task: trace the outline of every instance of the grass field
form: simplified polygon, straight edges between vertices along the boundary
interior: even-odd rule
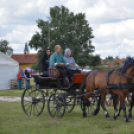
[[[110,121],[107,121],[101,108],[100,113],[96,116],[90,115],[89,114],[87,119],[83,119],[82,114],[82,112],[79,105],[77,105],[71,113],[65,113],[65,115],[60,119],[51,118],[47,110],[47,104],[46,102],[45,107],[43,112],[39,117],[31,116],[30,117],[25,115],[21,107],[21,103],[19,102],[0,102],[0,134],[134,134],[134,120],[132,120],[130,124],[125,123],[124,119],[123,118],[123,113],[121,113],[121,116],[115,121],[112,120],[112,117],[114,112],[112,107],[107,107],[107,109],[111,117]],[[0,90],[0,96],[21,96],[24,90],[24,89],[20,90],[14,89],[12,89],[7,90]],[[133,114],[134,116],[134,111]]]
[[[7,90],[0,90],[0,96],[16,96],[20,97],[24,91],[24,89],[19,90],[17,89],[9,89]]]
[[[101,109],[100,113],[96,116],[90,115],[89,114],[87,119],[83,119],[82,116],[82,112],[79,105],[75,107],[75,109],[69,114],[70,113],[65,113],[64,117],[60,119],[51,118],[49,115],[46,107],[41,115],[37,117],[33,116],[26,116],[22,110],[20,102],[0,102],[0,134],[114,134],[130,134],[134,133],[134,121],[130,121],[132,122],[128,124],[127,125],[123,119],[123,113],[121,113],[121,116],[115,121],[107,121]],[[110,115],[112,120],[113,112],[113,108],[109,106],[108,110]]]

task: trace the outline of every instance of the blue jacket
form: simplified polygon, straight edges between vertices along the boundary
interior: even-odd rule
[[[134,59],[130,58],[126,60],[124,64],[121,68],[125,67],[127,64],[132,62],[133,60]]]
[[[24,72],[21,71],[20,73],[24,78]]]

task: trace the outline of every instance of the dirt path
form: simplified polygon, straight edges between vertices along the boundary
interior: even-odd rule
[[[0,96],[0,101],[15,102],[20,102],[21,101],[21,97],[17,97],[9,96]]]

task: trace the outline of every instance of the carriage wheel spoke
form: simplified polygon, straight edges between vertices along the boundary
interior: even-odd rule
[[[35,105],[37,113],[39,114],[38,110],[36,106],[37,105]]]
[[[41,109],[42,109],[38,104],[37,102],[37,106]]]
[[[39,90],[38,93],[36,96],[36,98],[39,94]]]
[[[24,96],[30,100],[32,99],[31,95],[30,97],[26,95]]]
[[[31,106],[30,115],[31,115],[32,108],[32,104]]]
[[[33,115],[35,115],[35,104],[33,104]]]
[[[29,105],[31,102],[27,102],[29,103],[24,104],[25,107]]]
[[[26,111],[30,110],[28,109],[32,106],[32,102],[31,104],[27,109]]]

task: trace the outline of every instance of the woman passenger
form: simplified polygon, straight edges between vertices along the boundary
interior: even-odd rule
[[[76,73],[81,73],[81,71],[77,69],[76,68],[76,64],[74,58],[73,58],[71,50],[68,48],[66,48],[65,51],[64,56],[64,60],[68,63],[73,65],[71,66],[67,66],[67,69],[71,69],[70,70],[73,74]]]
[[[41,61],[41,67],[43,74],[48,76],[49,75],[48,71],[49,65],[49,60],[51,52],[51,50],[49,48],[44,51],[44,56],[42,57],[40,63]]]

